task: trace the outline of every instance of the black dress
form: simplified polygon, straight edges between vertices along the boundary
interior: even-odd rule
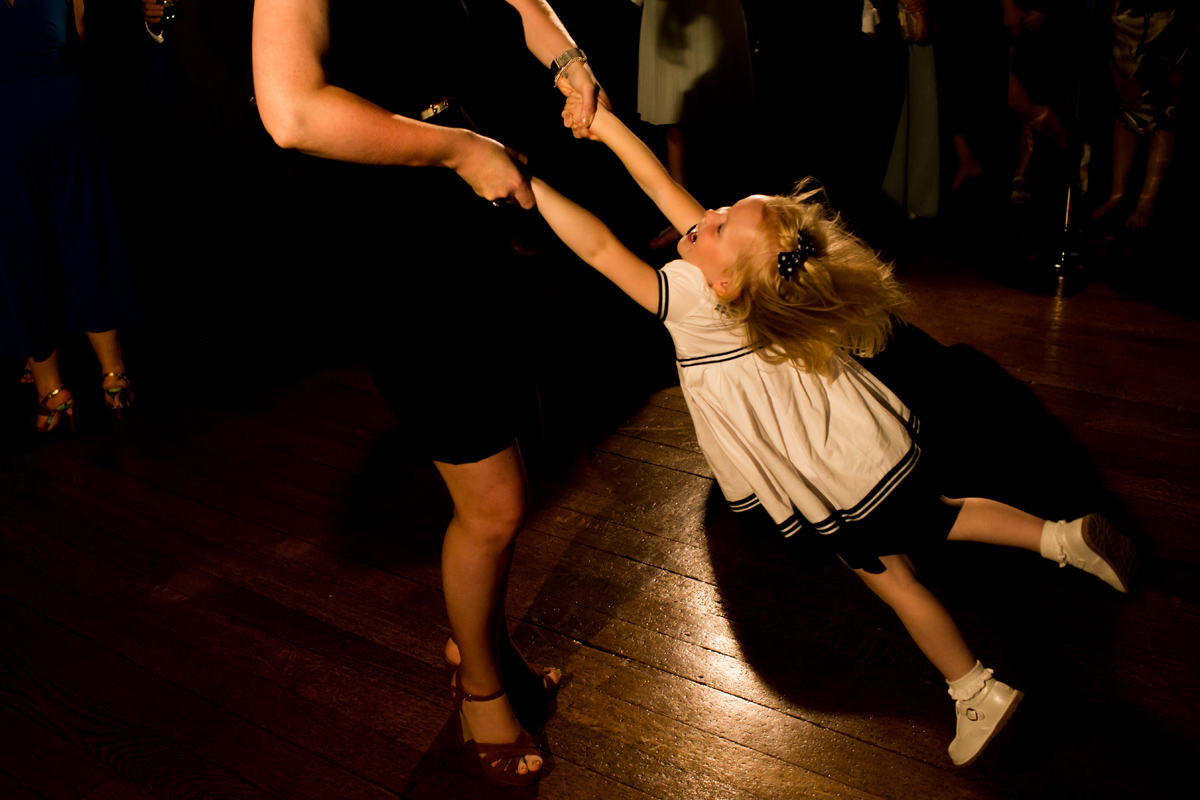
[[[472,463],[499,452],[514,442],[518,399],[528,385],[517,331],[521,315],[514,311],[510,239],[504,224],[504,214],[478,195],[450,169],[430,167],[370,166],[303,157],[298,172],[329,220],[328,280],[341,284],[341,304],[348,305],[375,382],[407,432],[407,440],[421,455],[446,463]],[[365,14],[363,4],[334,0],[330,4],[330,50],[325,63],[328,81],[400,115],[417,118],[422,110],[462,91],[465,69],[488,68],[479,50],[471,47],[470,15],[459,0],[376,4]],[[458,104],[427,121],[453,127],[474,127]]]
[[[4,122],[0,126],[0,356],[32,357],[44,361],[67,333],[79,328],[98,333],[138,321],[139,313],[101,151],[86,119],[83,79],[72,65],[67,52],[68,27],[74,23],[66,0],[0,0],[0,101]]]

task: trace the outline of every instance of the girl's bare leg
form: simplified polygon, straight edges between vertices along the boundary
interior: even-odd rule
[[[876,575],[860,569],[853,570],[869,588],[893,609],[919,648],[948,681],[958,680],[975,668],[976,660],[947,609],[926,587],[917,580],[908,557],[904,555],[881,556],[885,571]]]
[[[480,462],[457,465],[435,462],[455,504],[454,516],[446,532],[442,554],[443,582],[450,625],[462,658],[458,673],[466,693],[485,696],[503,688],[497,660],[498,637],[503,621],[505,583],[517,534],[523,524],[526,507],[526,485],[524,469],[516,444]],[[464,711],[478,741],[497,743],[516,741],[522,730],[505,695],[492,701],[464,703]],[[541,770],[542,758],[529,755],[517,772]]]
[[[960,512],[947,538],[953,541],[971,541],[1015,547],[1040,552],[1041,541],[1045,520],[999,502],[980,498],[952,499],[943,497],[941,502],[960,507]]]

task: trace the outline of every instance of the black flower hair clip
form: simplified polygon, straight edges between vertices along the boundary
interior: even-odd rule
[[[779,252],[778,257],[778,268],[780,276],[786,281],[790,281],[798,270],[805,271],[805,263],[807,259],[816,255],[816,244],[802,230],[798,235],[797,249],[789,252]]]

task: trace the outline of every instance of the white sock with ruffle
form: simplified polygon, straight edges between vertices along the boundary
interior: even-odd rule
[[[1059,521],[1047,520],[1044,525],[1040,542],[1040,552],[1044,558],[1054,561],[1065,567],[1067,562],[1067,550],[1068,534],[1074,539],[1081,539],[1083,517],[1069,521]]]
[[[974,666],[967,674],[953,681],[947,680],[949,695],[957,701],[966,701],[974,698],[987,688],[988,681],[992,681],[993,670],[984,668],[981,663],[977,660]]]

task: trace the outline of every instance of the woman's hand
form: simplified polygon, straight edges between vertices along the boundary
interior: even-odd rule
[[[578,100],[579,105],[572,115],[572,122],[566,127],[571,127],[576,138],[593,138],[588,131],[594,118],[597,103],[611,111],[611,103],[606,93],[596,80],[589,64],[581,61],[577,61],[569,65],[557,81],[558,88],[568,99],[569,104],[573,96]]]
[[[1047,15],[1043,12],[1038,10],[1032,10],[1022,15],[1021,23],[1021,27],[1032,32],[1038,32],[1047,19]]]
[[[143,0],[142,5],[144,18],[145,22],[151,25],[158,25],[161,21],[164,8],[160,0]]]
[[[1009,31],[1014,36],[1019,35],[1021,26],[1022,17],[1022,13],[1013,0],[1002,0],[1003,14],[1002,19],[1002,23]]]
[[[584,125],[580,122],[584,114],[584,101],[582,96],[576,92],[564,81],[560,79],[559,87],[566,97],[562,114],[563,126],[571,129],[576,138],[584,138],[600,142],[600,138],[590,127],[590,123],[596,118],[594,109],[588,125]]]
[[[524,156],[494,140],[464,129],[464,139],[454,156],[447,163],[479,196],[497,203],[515,203],[526,209],[534,208],[535,203],[529,180],[519,166],[528,162]]]

